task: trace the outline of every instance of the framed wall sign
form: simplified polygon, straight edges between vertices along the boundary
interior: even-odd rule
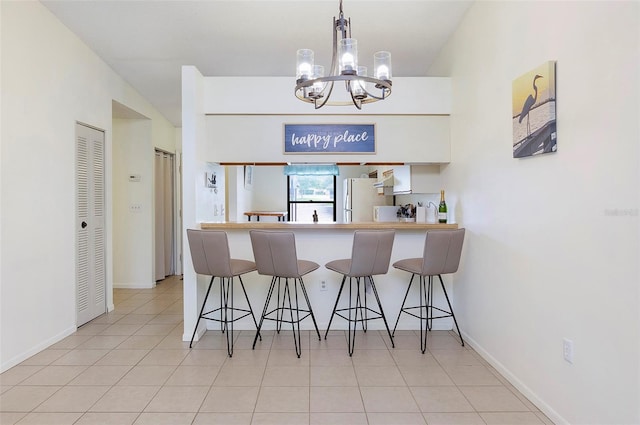
[[[346,153],[375,154],[376,150],[375,139],[375,124],[284,124],[284,154]]]

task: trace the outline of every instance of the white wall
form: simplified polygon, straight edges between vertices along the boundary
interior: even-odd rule
[[[112,206],[112,100],[116,101],[152,119],[153,144],[172,147],[175,142],[174,127],[155,110],[63,25],[39,2],[4,2],[0,4],[1,11],[2,107],[0,194],[2,207],[0,253],[0,307],[0,370],[5,370],[76,330],[75,296],[75,123],[82,122],[105,130],[106,148],[106,205]],[[112,305],[112,282],[113,216],[109,207],[107,213],[107,303]]]
[[[201,281],[198,286],[198,277],[193,268],[188,241],[185,229],[196,228],[197,222],[197,185],[201,184],[202,180],[198,165],[202,163],[203,157],[202,151],[205,139],[205,117],[203,111],[203,82],[204,78],[194,66],[182,66],[182,135],[181,139],[182,153],[182,180],[183,218],[182,240],[183,244],[183,275],[184,327],[183,340],[189,340],[196,323],[198,315],[198,308],[204,298],[205,284]],[[234,179],[227,174],[227,181],[230,185]]]
[[[208,162],[199,161],[195,185],[197,210],[196,217],[196,222],[221,222],[225,221],[224,212],[225,208],[226,188],[226,179],[224,167]],[[205,173],[209,176],[215,175],[215,183],[212,188],[205,184]]]
[[[281,115],[275,107],[273,115],[215,115],[207,116],[207,141],[205,153],[206,158],[213,158],[219,162],[251,163],[256,162],[382,162],[445,163],[450,161],[449,124],[449,116],[415,115],[367,115],[361,116],[345,114],[341,115]],[[375,124],[376,153],[371,154],[284,154],[284,124],[314,124],[317,123]],[[286,90],[285,95],[292,94]],[[339,111],[334,108],[334,114]]]
[[[151,137],[151,119],[113,119],[113,126],[113,249],[113,287],[130,288],[150,288],[155,286],[153,241],[155,216],[153,207],[154,153]],[[132,182],[127,178],[131,174],[140,175],[140,181]],[[130,206],[135,204],[141,206],[140,211],[131,211]]]
[[[287,115],[349,115],[353,116],[374,115],[448,115],[451,110],[451,80],[447,77],[393,77],[393,94],[384,101],[364,105],[361,111],[352,106],[332,107],[326,106],[316,111],[312,104],[300,101],[294,95],[292,77],[204,77],[204,95],[202,107],[205,114],[218,115],[222,114],[241,115],[271,115],[277,113]],[[346,101],[345,91],[337,84],[330,100]],[[259,92],[263,98],[269,101],[247,102]]]
[[[467,232],[461,269],[454,280],[456,310],[465,338],[557,423],[588,424],[640,424],[639,323],[639,235],[638,216],[639,148],[640,3],[634,2],[476,2],[430,72],[453,77],[453,109],[451,117],[452,160],[443,173],[449,195],[456,196]],[[548,60],[557,60],[557,111],[558,153],[518,160],[512,158],[511,81]],[[563,361],[562,340],[565,336],[575,343],[574,364]]]
[[[447,163],[450,159],[449,130],[449,115],[451,108],[451,80],[446,77],[432,77],[394,78],[392,95],[384,101],[365,105],[361,110],[351,107],[326,107],[315,111],[312,105],[299,101],[292,93],[291,79],[287,77],[204,77],[201,109],[207,116],[207,141],[202,147],[206,158],[211,161],[237,163],[270,162],[423,162]],[[285,123],[374,123],[376,127],[376,154],[330,154],[284,155],[284,127]],[[270,102],[245,102],[258,90]]]
[[[251,192],[253,206],[252,210],[265,211],[287,211],[287,178],[284,174],[282,166],[255,166],[253,173],[253,186]],[[261,221],[269,219],[267,217],[261,217]]]

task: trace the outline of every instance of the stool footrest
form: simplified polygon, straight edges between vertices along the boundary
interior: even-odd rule
[[[453,314],[449,311],[436,307],[422,305],[424,306],[405,307],[400,310],[403,312],[414,317],[425,320],[430,319],[437,319],[442,318],[453,317]],[[436,310],[446,314],[439,316],[431,316],[427,313],[427,309]],[[412,312],[408,311],[412,309],[425,309],[425,313],[422,317]]]
[[[264,320],[268,320],[273,321],[285,323],[298,323],[300,322],[311,315],[310,311],[309,310],[305,310],[299,309],[298,311],[301,313],[307,313],[299,318],[301,319],[294,319],[296,320],[285,319],[284,316],[279,318],[277,316],[277,312],[279,311],[290,310],[287,308],[279,308],[273,310],[265,315]],[[276,318],[268,317],[267,316],[275,312],[276,314]],[[294,310],[296,309],[291,309]]]
[[[223,308],[218,308],[211,311],[204,313],[200,316],[202,319],[220,322],[230,322],[239,320],[252,314],[252,312],[248,310],[244,309],[234,308],[228,308],[227,310],[239,311],[244,313],[246,313],[238,317],[234,317],[233,319],[226,319],[228,320],[218,318],[210,317],[206,317],[209,315],[225,309]]]
[[[335,315],[340,317],[348,321],[353,322],[362,322],[371,320],[384,319],[381,313],[368,307],[364,308],[360,307],[352,307],[350,308],[343,308],[335,310]],[[349,311],[351,310],[356,311],[356,318],[358,310],[365,310],[372,313],[377,316],[371,317],[362,317],[358,319],[349,318],[339,313],[345,311]]]

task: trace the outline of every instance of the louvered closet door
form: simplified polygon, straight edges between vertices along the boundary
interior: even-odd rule
[[[76,228],[76,281],[77,325],[79,326],[102,314],[106,311],[105,222],[105,204],[104,135],[102,131],[78,124],[76,128],[76,209],[77,213]]]

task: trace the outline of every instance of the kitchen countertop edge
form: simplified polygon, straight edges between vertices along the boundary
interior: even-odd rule
[[[239,230],[262,229],[285,230],[295,230],[299,229],[310,230],[326,230],[333,229],[338,230],[381,229],[379,230],[387,229],[415,231],[416,230],[454,230],[458,228],[458,224],[454,223],[445,223],[447,224],[433,223],[397,222],[369,222],[347,223],[322,223],[280,222],[204,222],[199,224],[201,229],[206,230]]]

